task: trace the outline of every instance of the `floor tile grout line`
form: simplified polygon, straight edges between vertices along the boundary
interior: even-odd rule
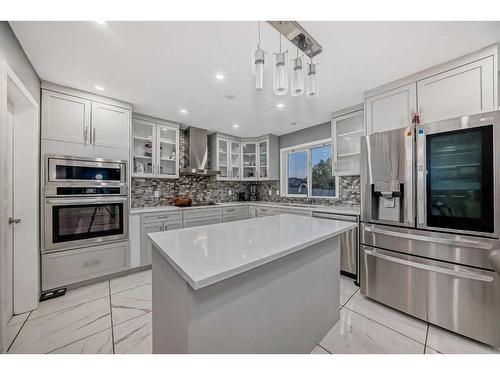
[[[113,314],[112,300],[111,289],[111,283],[109,279],[108,282],[109,294],[109,298],[110,318],[111,328],[112,348],[112,354],[115,354],[115,346],[114,333]]]
[[[344,307],[346,307],[346,305],[353,297],[357,292],[358,294],[359,288],[359,286],[356,291],[349,297],[343,305],[341,305],[341,310]]]
[[[427,344],[428,337],[430,324],[427,321],[427,326],[425,339],[424,350],[424,354],[426,354]]]
[[[15,342],[17,338],[21,332],[21,331],[24,327],[30,316],[32,312],[31,310],[22,324],[21,327],[10,344],[7,350],[7,354],[9,352]]]
[[[322,349],[326,351],[330,354],[333,354],[333,352],[332,352],[321,345],[319,344],[317,344],[318,346],[322,348]]]
[[[345,307],[345,308],[359,315],[380,325],[409,339],[421,345],[425,345],[423,343],[403,333],[398,331],[393,328],[381,323],[354,310],[346,306]]]

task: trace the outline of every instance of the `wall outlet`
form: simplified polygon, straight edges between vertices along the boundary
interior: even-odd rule
[[[232,195],[232,191],[230,188],[228,191],[228,195],[231,196]]]
[[[158,190],[155,190],[154,192],[154,196],[155,198],[159,198],[160,195]]]
[[[280,191],[278,188],[276,191],[276,195],[279,196],[280,196]]]

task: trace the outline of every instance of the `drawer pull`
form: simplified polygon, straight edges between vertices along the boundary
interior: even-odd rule
[[[371,250],[365,249],[364,252],[368,255],[385,260],[415,268],[434,272],[456,277],[480,281],[491,282],[495,279],[493,277],[469,272],[454,270],[449,269],[436,266],[428,265],[420,263],[394,257],[376,252]]]
[[[83,266],[85,268],[97,266],[100,262],[100,260],[92,260],[94,261],[89,261],[84,263]]]
[[[372,233],[390,236],[395,237],[401,237],[414,240],[426,242],[443,244],[447,245],[464,247],[486,249],[492,249],[493,244],[476,241],[466,240],[456,240],[444,238],[436,237],[431,237],[419,235],[408,233],[403,233],[380,229],[372,227],[366,226],[365,231]]]

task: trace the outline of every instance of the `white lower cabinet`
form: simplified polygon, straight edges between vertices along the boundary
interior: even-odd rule
[[[145,214],[141,215],[141,227],[140,264],[141,266],[150,265],[152,257],[152,244],[146,234],[182,228],[182,212],[174,212],[172,213],[165,213]]]
[[[222,221],[224,222],[228,222],[240,220],[239,213],[239,208],[237,207],[226,207],[228,208],[223,208],[223,214]]]
[[[183,227],[186,228],[204,225],[216,224],[222,222],[223,214],[222,208],[210,208],[206,209],[199,209],[188,211],[183,212]]]
[[[129,269],[129,254],[130,246],[128,241],[122,242],[90,247],[79,249],[56,252],[42,255],[42,290],[45,291],[60,287],[122,271]]]

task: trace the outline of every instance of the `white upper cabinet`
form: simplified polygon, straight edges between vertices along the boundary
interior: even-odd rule
[[[495,109],[495,91],[493,78],[496,72],[494,68],[494,58],[492,56],[430,77],[417,82],[418,100],[420,116],[420,123],[432,122],[455,117],[482,112],[491,111]]]
[[[211,134],[211,157],[214,164],[211,168],[222,172],[214,177],[217,180],[224,180],[233,181],[246,180],[250,181],[259,180],[279,179],[279,138],[274,135],[267,135],[257,138],[250,138],[242,139],[220,133]]]
[[[159,123],[161,124],[157,124],[157,148],[158,152],[157,157],[157,177],[174,178],[179,178],[179,160],[178,156],[179,144],[179,127],[174,125],[167,125]]]
[[[229,149],[230,150],[228,162],[230,166],[230,176],[232,180],[237,180],[241,179],[241,142],[232,140],[230,140],[229,143],[230,146]]]
[[[140,115],[134,115],[133,121],[132,142],[131,156],[132,164],[132,176],[137,177],[174,178],[179,178],[179,125],[172,123],[157,122],[155,119]]]
[[[495,110],[498,105],[498,46],[494,45],[476,52],[412,75],[369,91],[365,93],[365,121],[367,134],[409,126],[413,123],[427,123],[477,113]]]
[[[408,126],[412,123],[412,117],[414,112],[417,107],[417,97],[416,84],[412,83],[401,87],[369,97],[365,99],[366,123],[367,134],[376,133]]]
[[[133,118],[132,147],[131,146],[132,160],[132,175],[136,177],[154,177],[156,172],[155,164],[156,160],[156,123],[144,120]]]
[[[333,170],[335,176],[360,175],[360,138],[365,135],[364,116],[364,111],[360,108],[359,110],[332,118],[332,139],[334,162]]]
[[[90,143],[90,127],[91,101],[77,97],[47,90],[42,90],[42,138],[48,140],[56,140],[83,144]]]
[[[242,151],[243,169],[243,173],[242,180],[255,180],[258,178],[257,169],[258,168],[257,163],[257,142],[242,142]]]
[[[97,102],[92,102],[92,143],[97,146],[129,149],[130,125],[130,110],[110,105]]]

